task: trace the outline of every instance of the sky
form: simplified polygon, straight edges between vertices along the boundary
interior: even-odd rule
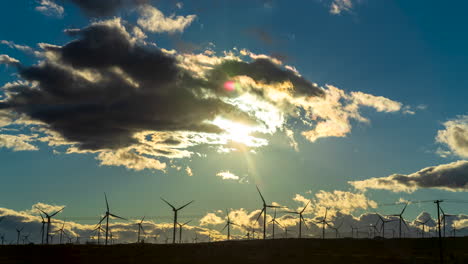
[[[31,233],[41,225],[36,207],[52,211],[66,206],[58,219],[68,219],[70,234],[86,236],[105,211],[104,191],[115,214],[132,219],[128,222],[113,222],[122,242],[131,240],[135,221],[145,215],[153,234],[170,230],[171,212],[160,196],[178,206],[196,200],[180,213],[183,220],[193,220],[187,228],[202,236],[211,229],[220,238],[227,208],[234,222],[253,226],[263,204],[256,190],[256,184],[268,202],[299,210],[311,201],[305,211],[312,227],[308,232],[311,237],[320,235],[314,220],[322,218],[327,207],[329,220],[336,226],[344,222],[364,226],[375,222],[377,214],[398,214],[407,201],[412,201],[404,213],[412,229],[421,228],[415,221],[436,216],[433,202],[416,202],[444,199],[444,212],[455,215],[449,225],[467,231],[468,147],[467,79],[463,77],[468,68],[465,5],[422,1],[325,0],[303,1],[260,0],[250,1],[204,0],[197,1],[151,0],[25,0],[0,3],[0,157],[2,168],[1,214],[5,217],[1,232],[14,234],[14,226],[27,225]],[[282,225],[297,229],[297,220],[284,212],[278,212]],[[238,228],[234,231],[240,236],[248,229]]]

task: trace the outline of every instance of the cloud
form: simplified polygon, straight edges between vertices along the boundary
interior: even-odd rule
[[[155,33],[168,32],[170,33],[183,32],[185,28],[189,26],[196,18],[196,15],[180,16],[170,15],[172,16],[167,17],[158,9],[149,5],[146,5],[139,8],[140,17],[138,18],[137,23],[140,27],[148,31]]]
[[[460,116],[455,119],[444,122],[445,130],[439,130],[436,139],[437,142],[446,145],[448,148],[448,150],[439,150],[439,153],[449,154],[458,156],[464,158],[468,158],[468,116],[464,115],[465,116]]]
[[[0,64],[11,65],[15,65],[19,64],[19,60],[16,59],[4,54],[0,54]]]
[[[344,12],[351,12],[354,5],[353,2],[353,0],[332,0],[332,3],[330,4],[330,8],[329,12],[334,15],[339,15]]]
[[[429,188],[440,189],[450,191],[468,191],[468,161],[457,161],[452,163],[428,167],[414,173],[408,175],[400,174],[394,174],[387,177],[377,178],[372,178],[360,181],[352,181],[348,182],[357,189],[361,190],[372,189],[380,189],[389,190],[393,192],[406,192],[410,193],[422,188]]]
[[[38,6],[35,7],[35,10],[47,16],[63,17],[64,9],[64,8],[52,0],[38,0],[38,2],[37,0]]]
[[[6,148],[11,149],[14,151],[29,151],[38,150],[38,148],[29,142],[34,141],[34,136],[31,136],[22,134],[16,135],[0,134],[0,148]]]
[[[223,171],[219,172],[215,175],[223,179],[224,180],[239,180],[240,178],[240,177],[228,171]]]
[[[186,166],[185,170],[188,176],[193,176],[193,172],[191,168],[188,166]]]
[[[89,16],[96,17],[109,16],[116,15],[117,12],[123,8],[130,8],[141,5],[147,4],[150,0],[60,0],[63,2],[68,2],[74,4],[80,8],[83,12]],[[46,2],[52,2],[49,5],[57,4],[58,0],[46,0]],[[44,0],[41,1],[44,2]]]
[[[345,137],[352,131],[351,120],[370,123],[359,111],[361,107],[371,107],[380,112],[401,112],[402,104],[386,98],[357,92],[348,93],[331,85],[321,87],[307,80],[294,68],[284,66],[281,61],[263,54],[258,55],[244,50],[233,49],[218,56],[212,53],[181,53],[175,50],[166,50],[146,40],[139,28],[118,18],[97,21],[82,29],[70,29],[65,31],[73,40],[62,46],[40,43],[40,50],[34,51],[39,61],[31,66],[26,66],[6,55],[0,57],[3,62],[15,65],[18,71],[19,79],[3,86],[5,98],[0,101],[3,129],[19,128],[33,136],[28,143],[43,142],[54,148],[68,148],[63,153],[95,154],[102,165],[123,166],[135,170],[150,169],[165,170],[165,162],[161,162],[160,158],[175,159],[187,158],[197,153],[194,148],[200,146],[207,146],[216,149],[248,151],[268,145],[270,136],[280,131],[285,131],[293,148],[298,149],[292,128],[287,128],[288,121],[298,121],[303,124],[301,133],[311,142],[324,137]],[[5,44],[18,48],[12,41]]]
[[[223,218],[221,217],[220,217],[214,213],[209,213],[200,219],[200,224],[201,226],[212,225],[219,225],[224,223],[225,222]]]

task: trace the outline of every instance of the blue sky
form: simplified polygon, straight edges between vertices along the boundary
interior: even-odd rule
[[[144,31],[148,41],[168,50],[174,49],[181,53],[198,54],[209,48],[220,57],[223,51],[247,49],[255,54],[279,55],[284,65],[294,66],[303,78],[320,86],[333,85],[346,93],[357,92],[383,97],[402,104],[398,111],[376,111],[375,107],[361,107],[359,112],[371,122],[365,123],[350,119],[351,131],[342,137],[323,137],[311,142],[300,134],[304,129],[297,121],[287,120],[288,126],[294,133],[298,151],[289,145],[287,137],[280,130],[268,136],[268,145],[245,151],[219,153],[207,146],[195,146],[191,150],[200,154],[182,158],[157,158],[168,165],[165,171],[150,169],[136,170],[122,166],[100,166],[95,154],[63,154],[65,147],[49,147],[45,142],[33,142],[39,151],[19,151],[3,146],[0,150],[3,178],[0,199],[4,207],[20,210],[39,202],[68,206],[62,216],[94,216],[104,210],[103,192],[107,191],[112,205],[120,215],[168,215],[168,209],[159,199],[159,195],[180,204],[193,199],[197,201],[183,213],[201,215],[224,208],[257,209],[261,204],[253,185],[258,184],[269,199],[294,208],[299,205],[292,200],[297,193],[310,199],[321,190],[328,192],[339,190],[354,193],[364,193],[367,198],[380,204],[391,203],[403,198],[408,200],[453,199],[467,199],[468,169],[459,177],[466,184],[455,192],[419,186],[411,193],[369,188],[357,190],[347,182],[386,177],[393,174],[412,174],[424,168],[449,163],[467,158],[467,146],[435,141],[439,131],[450,130],[444,123],[450,120],[460,120],[457,127],[468,128],[468,124],[460,116],[467,115],[466,102],[468,95],[466,72],[468,68],[465,9],[468,3],[458,2],[456,6],[428,1],[352,1],[348,9],[343,6],[340,14],[330,13],[332,3],[344,5],[347,1],[207,1],[185,2],[179,9],[173,1],[158,1],[151,4],[167,16],[174,14],[182,16],[197,15],[192,22],[177,33]],[[68,28],[81,28],[117,16],[135,26],[140,15],[134,6],[122,8],[110,16],[90,16],[68,1],[63,2],[64,13],[46,15],[36,10],[39,0],[0,2],[0,39],[35,48],[39,42],[61,46],[78,37],[66,36],[63,31]],[[33,65],[42,59],[1,44],[0,52],[18,60],[24,65]],[[4,84],[19,79],[15,65],[0,65],[0,83]],[[434,205],[408,207],[407,216],[412,219],[425,209],[434,215]],[[224,180],[215,174],[227,170],[244,180]],[[457,204],[446,204],[451,213],[467,213]],[[383,206],[372,210],[391,213],[399,208]],[[29,133],[27,129],[15,127],[20,130],[1,132],[14,135]],[[194,176],[188,176],[184,169],[189,166]],[[440,149],[450,152],[441,158]],[[365,211],[358,208],[353,214],[357,215]],[[406,108],[415,113],[403,113]]]

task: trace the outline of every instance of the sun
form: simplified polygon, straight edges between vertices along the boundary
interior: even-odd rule
[[[222,136],[228,141],[232,141],[237,143],[241,143],[247,146],[251,147],[255,147],[259,145],[263,145],[262,140],[251,135],[251,133],[255,132],[257,128],[243,124],[227,119],[220,117],[216,117],[211,123],[226,131]]]

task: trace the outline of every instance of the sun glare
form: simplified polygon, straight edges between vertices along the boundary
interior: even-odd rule
[[[264,144],[263,140],[250,135],[252,133],[257,130],[253,127],[235,122],[221,117],[218,117],[211,123],[217,126],[226,131],[224,135],[225,139],[235,142],[244,144],[251,147],[259,146]]]

